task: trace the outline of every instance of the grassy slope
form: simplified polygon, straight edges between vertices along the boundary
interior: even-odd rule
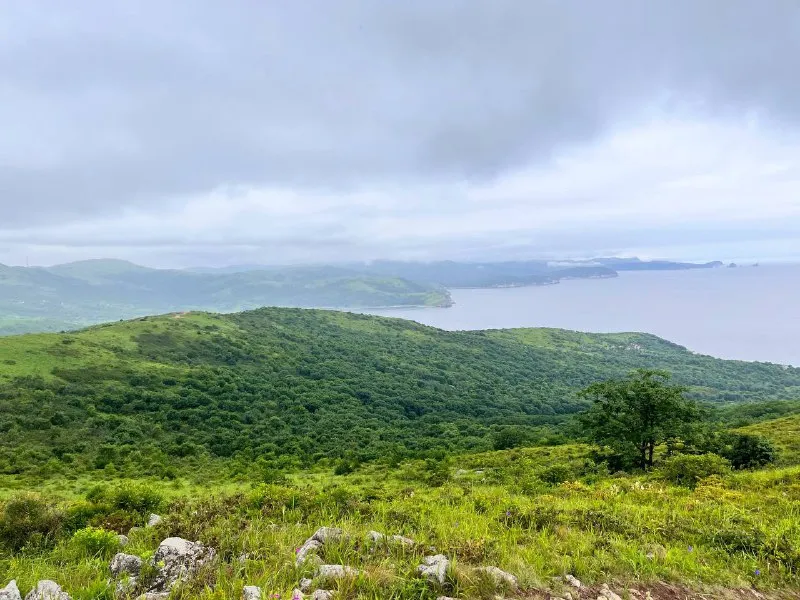
[[[700,398],[717,401],[795,397],[800,383],[800,369],[720,360],[696,355],[653,336],[636,334],[592,335],[556,330],[521,330],[478,332],[445,332],[406,321],[335,312],[292,309],[267,309],[232,315],[193,314],[164,316],[93,327],[70,335],[40,334],[0,339],[0,473],[56,470],[79,471],[92,468],[99,453],[108,449],[107,461],[129,473],[156,472],[166,464],[182,465],[188,460],[235,458],[249,464],[259,457],[272,461],[295,461],[308,465],[323,457],[335,458],[350,452],[369,460],[396,453],[422,455],[434,450],[477,451],[490,449],[496,428],[515,424],[541,439],[583,406],[574,391],[596,380],[623,375],[635,367],[668,368]]]

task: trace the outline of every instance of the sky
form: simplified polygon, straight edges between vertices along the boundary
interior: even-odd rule
[[[194,0],[27,0],[0,4],[0,263],[50,264],[97,257],[122,258],[149,265],[171,267],[251,263],[290,264],[379,259],[493,259],[586,257],[611,254],[689,260],[800,260],[800,3],[795,0],[491,0],[337,0],[287,2]]]

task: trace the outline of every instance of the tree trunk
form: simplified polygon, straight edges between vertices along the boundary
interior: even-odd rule
[[[650,441],[649,443],[648,454],[648,466],[651,467],[653,466],[653,459],[655,443],[654,441]]]

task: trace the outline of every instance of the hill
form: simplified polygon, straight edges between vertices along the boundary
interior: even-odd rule
[[[165,312],[195,310],[233,311],[250,309],[267,305],[313,307],[447,306],[450,302],[449,293],[438,285],[416,283],[396,277],[370,275],[346,269],[330,267],[305,267],[255,270],[244,272],[196,273],[187,271],[152,269],[117,260],[90,260],[47,268],[0,267],[0,334],[71,329],[91,324]]]
[[[546,329],[446,332],[407,321],[329,311],[271,308],[235,314],[176,314],[97,326],[69,334],[34,334],[1,339],[0,343],[0,474],[66,470],[77,472],[109,466],[128,473],[163,472],[168,466],[196,460],[219,460],[249,464],[257,458],[280,465],[309,465],[323,458],[351,456],[359,460],[491,449],[496,432],[506,426],[518,426],[531,442],[558,439],[569,416],[584,407],[574,392],[596,380],[623,375],[635,367],[667,368],[699,398],[713,403],[800,397],[800,370],[767,364],[726,361],[698,355],[654,336],[639,334],[590,334]]]

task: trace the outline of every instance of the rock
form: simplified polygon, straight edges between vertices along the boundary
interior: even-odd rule
[[[399,535],[393,535],[390,537],[390,541],[396,544],[406,547],[412,547],[416,545],[415,541],[409,538]]]
[[[305,593],[309,592],[313,584],[313,580],[308,578],[305,578],[301,579],[299,584],[300,586],[300,590]]]
[[[115,588],[115,596],[118,598],[126,598],[130,597],[137,587],[138,579],[137,577],[127,577],[116,581]]]
[[[173,537],[162,541],[153,557],[152,562],[154,566],[162,565],[148,592],[168,592],[175,583],[189,579],[200,567],[213,559],[215,555],[215,551],[199,542],[192,542],[181,538]]]
[[[262,592],[260,588],[256,586],[244,586],[242,594],[242,600],[261,600],[262,596]]]
[[[310,537],[296,552],[296,558],[295,563],[298,567],[305,563],[309,556],[314,554],[324,545],[319,541]]]
[[[577,589],[579,589],[582,587],[582,583],[576,578],[572,575],[568,574],[564,576],[564,580],[571,586]]]
[[[137,577],[140,573],[143,562],[142,559],[137,556],[123,553],[117,553],[113,558],[110,564],[110,569],[112,574],[115,578],[121,575],[126,574],[133,577]]]
[[[419,573],[430,581],[441,585],[445,584],[447,571],[449,567],[450,561],[444,555],[424,556],[423,563],[416,568]]]
[[[157,525],[163,521],[162,517],[156,514],[151,513],[148,518],[147,525],[147,527],[153,527]]]
[[[359,570],[349,566],[339,565],[320,565],[316,571],[316,576],[325,579],[340,579],[348,577],[355,577],[361,574]]]
[[[344,537],[344,534],[342,530],[338,528],[328,527],[320,527],[312,536],[310,539],[315,540],[321,544],[324,544],[328,542],[334,542],[338,541]]]
[[[415,541],[409,538],[399,535],[388,536],[376,531],[368,531],[368,537],[373,544],[386,543],[400,545],[406,547],[412,547],[416,545]]]
[[[379,532],[375,531],[369,531],[367,535],[371,542],[375,543],[379,543],[384,541],[386,537],[385,535]]]
[[[63,592],[60,586],[52,580],[40,580],[37,584],[36,588],[32,590],[25,596],[25,600],[71,600],[70,596],[65,592]]]
[[[505,586],[511,589],[517,589],[518,585],[518,581],[515,576],[502,570],[495,566],[478,567],[476,571],[484,573],[493,579],[496,585],[501,586]]]
[[[135,600],[168,600],[170,596],[170,592],[148,592],[141,595]]]
[[[11,580],[4,588],[0,589],[0,600],[22,600],[21,594],[18,588],[15,580]]]
[[[622,598],[611,590],[606,583],[601,586],[600,595],[598,596],[598,600],[622,600]]]
[[[129,538],[125,535],[119,534],[118,537],[118,541],[120,546],[123,547],[127,546],[129,542]]]
[[[456,600],[455,598],[444,596],[441,596],[437,597],[437,600]]]
[[[311,596],[311,600],[333,600],[333,592],[326,590],[315,590]]]

